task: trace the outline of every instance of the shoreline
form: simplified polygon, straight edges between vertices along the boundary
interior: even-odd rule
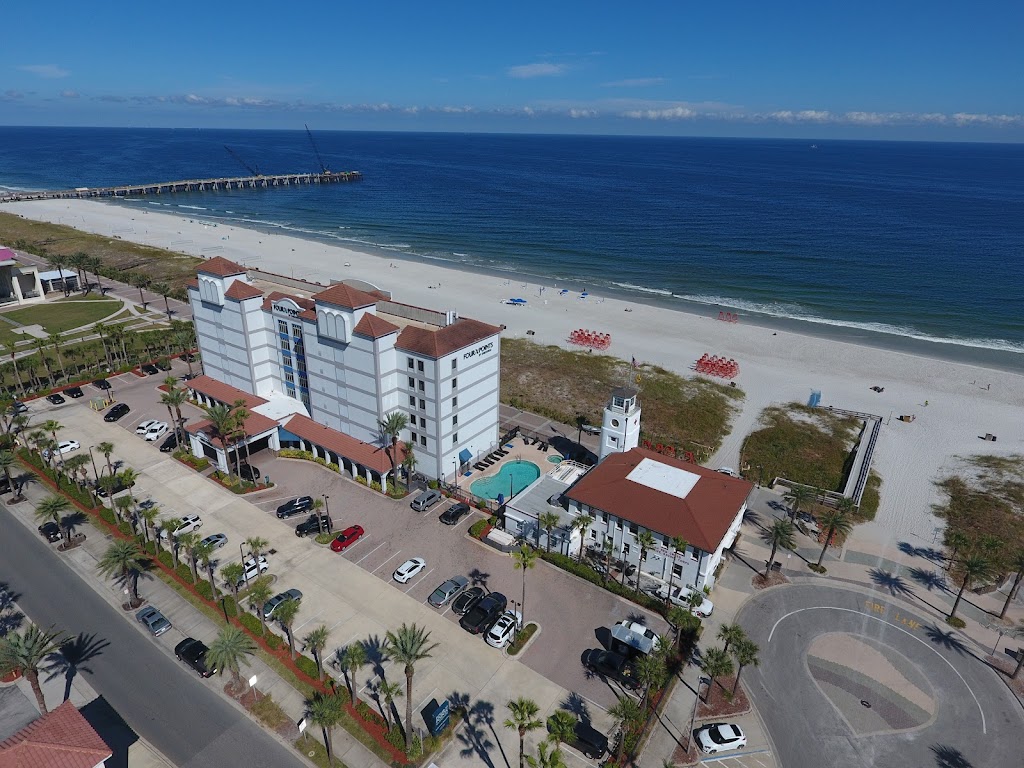
[[[656,365],[689,378],[694,361],[705,353],[737,359],[741,371],[735,382],[746,396],[710,466],[738,466],[743,439],[756,428],[764,407],[792,402],[806,403],[813,390],[822,392],[821,405],[880,415],[885,424],[876,446],[874,466],[883,479],[882,502],[875,522],[858,526],[857,538],[891,542],[893,537],[931,543],[941,523],[931,514],[931,505],[940,500],[934,481],[957,468],[960,457],[980,453],[1005,455],[1024,452],[1024,374],[1017,370],[893,349],[783,328],[781,323],[760,324],[742,316],[740,323],[719,322],[717,307],[698,314],[604,291],[581,299],[577,290],[563,295],[551,284],[501,271],[480,272],[382,250],[375,254],[283,233],[270,233],[206,218],[90,201],[21,202],[6,207],[15,214],[201,257],[221,256],[249,267],[326,285],[332,280],[359,279],[393,292],[395,301],[438,310],[457,310],[460,315],[507,327],[503,335],[569,348],[568,333],[579,327],[612,334],[608,355],[639,362],[642,398],[642,365]],[[525,307],[505,303],[512,296],[527,299]],[[911,425],[892,418],[904,414],[917,417]],[[986,433],[998,434],[998,442],[980,441]]]

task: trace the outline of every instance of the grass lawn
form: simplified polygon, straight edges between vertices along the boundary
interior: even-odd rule
[[[90,301],[77,304],[65,304],[56,312],[53,307],[46,304],[28,307],[5,313],[5,317],[23,325],[41,324],[49,333],[58,333],[102,320],[120,310],[124,305],[120,299],[103,301]]]
[[[110,301],[110,298],[101,294],[97,291],[92,291],[87,294],[76,292],[67,297],[63,297],[55,300],[57,302],[71,302],[94,301]]]
[[[570,351],[554,346],[544,346],[520,339],[504,339],[501,346],[501,400],[514,406],[572,425],[579,413],[589,424],[601,424],[603,409],[613,388],[629,385],[639,389],[644,418],[643,438],[692,450],[704,459],[720,446],[743,394],[740,389],[697,378],[689,379],[652,365],[642,365],[636,370],[626,361],[606,355]]]

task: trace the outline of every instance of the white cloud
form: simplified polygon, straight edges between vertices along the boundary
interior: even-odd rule
[[[55,64],[36,64],[34,65],[22,65],[17,68],[20,70],[43,78],[52,79],[68,77],[71,73]]]
[[[596,110],[588,109],[579,109],[573,108],[568,111],[569,117],[576,119],[591,118],[595,118],[599,116],[599,114]]]
[[[72,90],[64,90],[60,92],[60,96],[64,98],[68,98],[72,99],[79,98],[80,94],[76,91]]]
[[[648,77],[646,78],[634,78],[624,79],[603,83],[601,87],[612,88],[621,88],[644,87],[666,84],[669,81],[663,77]]]
[[[557,76],[562,74],[566,71],[566,66],[561,64],[555,64],[548,62],[539,62],[531,64],[521,65],[509,67],[506,71],[509,77],[520,79],[527,79],[531,78]]]
[[[627,111],[621,114],[625,117],[633,119],[652,120],[680,120],[691,119],[697,117],[701,114],[691,108],[682,106],[671,107],[655,109],[636,109]]]

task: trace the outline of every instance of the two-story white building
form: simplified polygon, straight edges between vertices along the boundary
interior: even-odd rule
[[[197,337],[206,376],[264,399],[284,396],[301,403],[282,430],[280,444],[309,446],[312,436],[295,432],[304,419],[366,446],[384,446],[379,423],[396,410],[406,414],[409,422],[401,440],[414,448],[417,470],[433,478],[452,473],[469,457],[490,449],[497,440],[501,329],[448,311],[440,312],[399,303],[384,293],[338,283],[305,296],[262,290],[251,281],[244,267],[217,256],[199,266],[197,280],[188,287]],[[314,452],[341,465],[339,451],[350,443],[322,434]]]

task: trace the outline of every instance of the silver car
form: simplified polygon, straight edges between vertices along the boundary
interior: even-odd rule
[[[290,589],[276,595],[267,601],[263,607],[263,615],[264,619],[270,619],[276,609],[283,603],[289,600],[301,601],[302,597],[301,591],[297,589]]]
[[[172,625],[160,611],[152,606],[146,606],[136,613],[136,619],[146,627],[153,636],[159,636],[171,629]]]
[[[468,579],[463,576],[455,576],[445,582],[435,589],[428,599],[429,604],[439,608],[445,605],[454,597],[468,585]]]
[[[216,533],[206,537],[199,543],[203,546],[208,546],[214,549],[218,549],[226,545],[228,538],[224,533]]]

